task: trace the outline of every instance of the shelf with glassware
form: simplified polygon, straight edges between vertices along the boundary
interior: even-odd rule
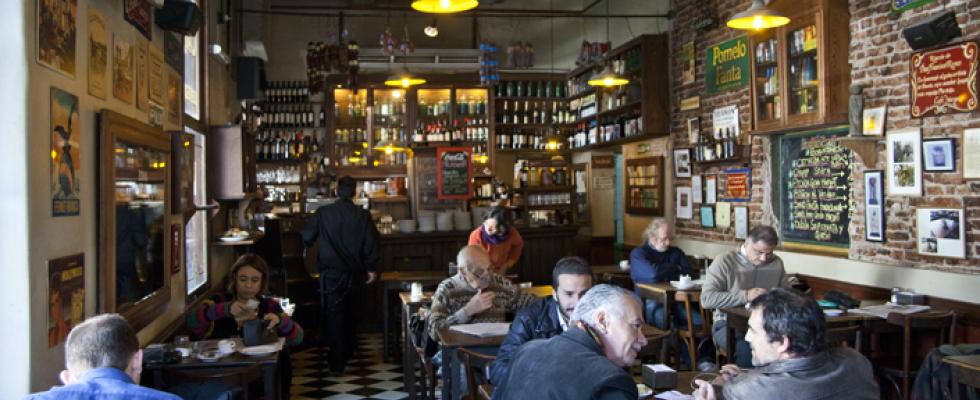
[[[545,150],[557,150],[565,146],[563,138],[570,127],[566,124],[575,118],[568,109],[567,94],[568,87],[565,75],[550,73],[505,73],[496,87],[493,104],[494,122],[494,152],[500,154],[512,154],[535,153]]]
[[[847,5],[827,0],[807,0],[800,8],[785,6],[779,11],[790,17],[791,21],[788,25],[751,34],[751,86],[753,102],[754,133],[778,133],[793,129],[835,123],[847,122],[848,90],[850,83],[850,72],[847,58],[849,38]]]
[[[416,127],[412,136],[411,145],[413,149],[454,146],[459,147],[470,147],[472,155],[474,171],[479,171],[490,165],[489,134],[492,124],[489,117],[489,92],[486,88],[458,87],[450,84],[450,87],[438,88],[421,88],[415,91],[417,101],[416,114]]]
[[[664,194],[664,158],[659,156],[625,160],[625,204],[626,212],[630,214],[651,215],[663,216],[665,199]]]
[[[514,168],[515,172],[514,193],[512,205],[531,224],[539,223],[549,225],[574,223],[575,197],[572,171],[567,157],[557,156],[542,152],[538,154],[530,154],[518,158]]]

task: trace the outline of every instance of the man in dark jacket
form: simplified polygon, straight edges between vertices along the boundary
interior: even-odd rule
[[[644,324],[640,302],[631,292],[614,286],[602,284],[591,288],[577,305],[570,319],[572,324],[567,331],[550,339],[534,340],[521,347],[514,356],[510,370],[505,379],[499,383],[493,394],[493,399],[534,399],[538,400],[561,399],[601,399],[634,400],[638,398],[637,386],[625,367],[632,365],[639,351],[647,343],[641,329]]]
[[[491,369],[491,382],[496,383],[501,381],[506,377],[512,357],[519,347],[532,340],[549,338],[560,334],[568,329],[568,321],[578,302],[592,286],[592,275],[591,268],[585,260],[579,257],[572,256],[559,259],[553,271],[553,296],[539,300],[519,311],[510,327],[507,337],[500,347]]]
[[[318,268],[320,273],[321,303],[325,320],[327,344],[330,348],[329,363],[331,371],[341,374],[356,345],[355,336],[357,307],[355,303],[364,284],[369,284],[376,279],[376,265],[379,261],[378,248],[379,235],[369,212],[351,202],[355,193],[356,181],[346,176],[339,179],[337,187],[338,198],[334,203],[319,208],[307,222],[302,231],[303,241],[308,248],[319,238],[318,254]]]

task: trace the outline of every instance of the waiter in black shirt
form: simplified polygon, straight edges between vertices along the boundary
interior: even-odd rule
[[[329,362],[331,371],[340,375],[356,347],[355,335],[357,310],[356,303],[363,285],[372,283],[376,278],[376,265],[379,261],[378,248],[379,234],[368,211],[354,204],[351,199],[355,196],[356,181],[347,175],[338,180],[337,191],[338,199],[332,204],[320,207],[307,222],[302,231],[303,241],[308,248],[319,238],[318,255],[318,267],[320,274],[321,300],[325,321],[327,343],[330,348]]]

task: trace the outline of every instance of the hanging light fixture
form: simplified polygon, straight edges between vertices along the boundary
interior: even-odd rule
[[[416,0],[412,2],[411,7],[417,11],[429,13],[455,13],[469,10],[477,7],[479,3],[477,0]]]
[[[624,85],[629,83],[628,79],[615,73],[607,61],[605,67],[601,73],[592,77],[588,81],[589,86],[596,86],[611,87]],[[610,0],[606,0],[606,36],[607,42],[611,44],[609,32],[609,6]]]
[[[418,85],[426,83],[426,79],[411,76],[406,69],[401,71],[397,71],[386,79],[385,84],[387,86],[392,86],[396,87],[409,88],[412,86]]]
[[[789,18],[776,11],[765,6],[764,0],[753,0],[751,6],[747,10],[734,14],[727,22],[728,28],[747,30],[760,30],[782,26],[790,22]]]
[[[439,35],[439,31],[437,25],[437,19],[434,18],[431,24],[425,27],[423,31],[426,36],[431,37],[436,37]]]

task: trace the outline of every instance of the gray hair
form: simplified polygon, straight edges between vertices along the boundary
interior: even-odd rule
[[[489,257],[487,251],[478,245],[467,245],[458,252],[456,259],[456,263],[460,271],[464,271],[469,273],[473,273],[473,266],[474,257],[481,255]]]
[[[645,240],[649,240],[656,232],[665,227],[669,229],[673,229],[671,225],[666,219],[658,217],[659,218],[654,218],[643,232],[643,236]]]
[[[102,314],[88,319],[73,328],[67,337],[65,355],[67,369],[76,377],[80,377],[92,369],[110,367],[125,371],[134,355],[139,349],[139,342],[135,333],[126,320],[118,314]]]
[[[606,284],[601,284],[591,288],[580,300],[577,304],[570,319],[573,321],[581,321],[587,325],[594,326],[597,324],[597,314],[601,311],[605,311],[607,315],[611,315],[620,318],[624,316],[629,305],[628,299],[638,302],[636,298],[635,294],[620,287]]]

